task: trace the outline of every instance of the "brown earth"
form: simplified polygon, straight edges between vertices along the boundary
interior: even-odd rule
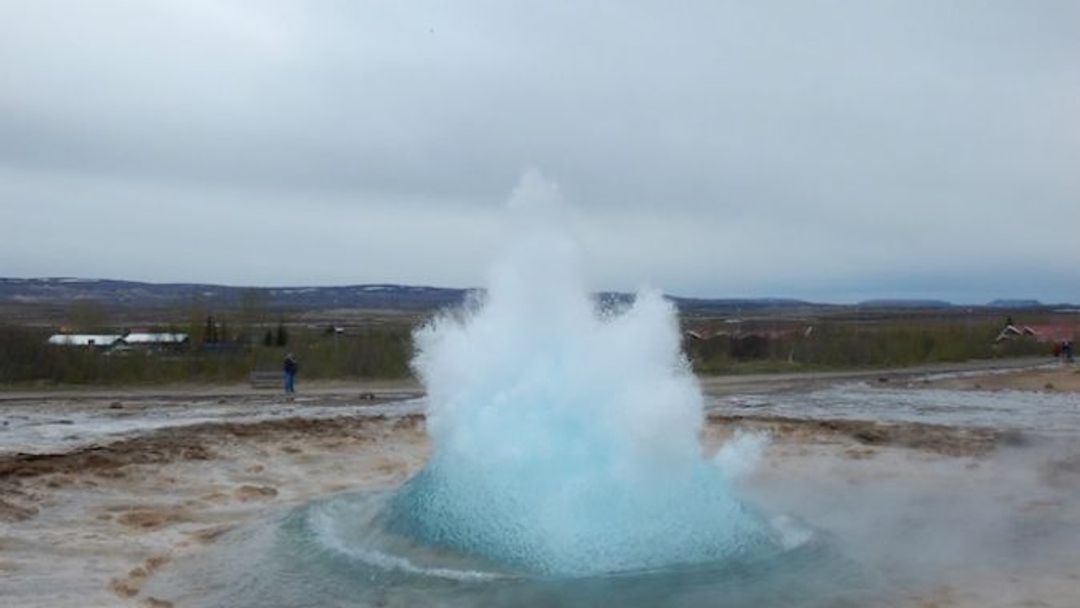
[[[230,530],[269,511],[305,502],[316,497],[357,488],[399,484],[423,463],[427,452],[422,416],[407,416],[398,418],[355,417],[315,420],[298,418],[245,424],[210,424],[160,430],[105,445],[46,455],[17,454],[0,457],[0,597],[12,599],[11,606],[168,606],[171,599],[141,596],[143,583],[172,558],[197,551]]]
[[[927,451],[950,456],[985,456],[1000,445],[1022,441],[1016,433],[988,428],[961,428],[913,422],[889,422],[837,419],[810,420],[775,416],[731,416],[712,413],[707,417],[710,423],[725,428],[761,431],[780,441],[808,443],[820,442],[849,443],[853,441],[866,446],[882,446],[901,447]]]

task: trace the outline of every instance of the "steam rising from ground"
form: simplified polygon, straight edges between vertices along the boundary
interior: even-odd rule
[[[718,467],[703,459],[699,440],[703,403],[701,392],[681,353],[677,319],[672,305],[655,291],[641,291],[632,305],[620,311],[599,311],[586,290],[578,268],[577,247],[564,224],[565,211],[555,186],[532,172],[526,175],[511,198],[507,252],[492,272],[486,294],[466,313],[442,318],[418,332],[416,367],[429,393],[429,431],[436,445],[429,465],[401,490],[394,503],[390,526],[420,541],[486,559],[515,569],[548,574],[580,574],[643,569],[748,556],[775,547],[774,535],[752,509],[733,496],[729,477],[746,469],[742,453],[761,452],[759,443],[750,439],[722,452]]]

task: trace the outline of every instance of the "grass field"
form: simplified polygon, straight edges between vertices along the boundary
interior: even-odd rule
[[[251,371],[278,371],[286,352],[293,352],[301,364],[301,379],[397,379],[411,376],[412,330],[428,317],[419,314],[367,313],[360,311],[281,312],[221,311],[217,316],[201,311],[138,311],[89,315],[83,305],[73,310],[62,325],[55,320],[35,323],[10,321],[0,326],[0,386],[97,385],[243,381]],[[686,332],[683,347],[695,371],[701,374],[787,372],[888,367],[1023,355],[1049,355],[1050,345],[1030,337],[995,343],[1004,316],[993,311],[883,311],[855,314],[848,307],[798,313],[760,313],[753,316],[687,314],[680,320]],[[151,331],[180,331],[190,334],[190,342],[182,349],[157,352],[99,352],[87,349],[46,345],[47,337],[63,327],[88,332],[118,333],[137,324]],[[1077,323],[1078,317],[1036,310],[1023,316],[1024,323]]]

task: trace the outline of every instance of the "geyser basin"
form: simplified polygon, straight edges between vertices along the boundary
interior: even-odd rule
[[[644,291],[622,310],[598,309],[579,277],[576,246],[561,223],[560,202],[553,186],[530,174],[514,194],[506,255],[493,271],[485,294],[465,310],[439,318],[416,333],[415,368],[428,390],[427,427],[433,450],[428,464],[402,487],[385,493],[343,495],[299,509],[275,525],[249,530],[232,541],[238,553],[259,558],[238,568],[236,556],[224,559],[219,571],[235,571],[210,603],[230,606],[419,605],[619,605],[831,606],[858,587],[835,584],[847,578],[849,567],[804,531],[791,536],[735,494],[735,478],[752,465],[761,443],[753,440],[730,443],[714,459],[706,459],[699,439],[703,426],[703,396],[680,351],[680,331],[673,306],[656,292]],[[221,576],[212,565],[209,573],[192,578],[207,581]]]
[[[450,608],[481,606],[619,606],[628,608],[666,606],[746,608],[768,606],[811,608],[864,605],[880,588],[819,538],[776,553],[737,561],[727,560],[612,574],[581,576],[540,576],[517,573],[498,564],[414,543],[390,530],[385,526],[393,491],[339,495],[301,507],[274,520],[261,522],[223,536],[213,550],[175,565],[166,575],[155,578],[147,593],[172,598],[183,606],[245,608],[444,606]]]

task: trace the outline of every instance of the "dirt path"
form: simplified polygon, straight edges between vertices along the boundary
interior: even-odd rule
[[[908,367],[821,372],[724,375],[704,375],[699,377],[703,389],[710,394],[716,395],[787,390],[850,380],[885,378],[897,380],[924,375],[1028,370],[1052,364],[1053,360],[1042,356],[1005,359],[977,360],[955,363],[943,363]],[[183,400],[229,398],[271,398],[281,395],[278,389],[254,389],[248,383],[214,384],[197,383],[142,386],[99,387],[87,386],[73,386],[42,389],[0,389],[0,403],[64,399],[70,400],[121,399]],[[388,398],[424,394],[423,386],[413,379],[358,381],[328,380],[302,381],[298,384],[299,396],[342,399],[368,395]]]
[[[43,389],[0,389],[0,403],[64,399],[69,400],[119,399],[168,400],[178,401],[200,399],[271,398],[281,396],[282,391],[278,389],[254,389],[247,383],[220,384],[187,383],[140,386],[127,386],[105,387],[76,385]],[[297,382],[298,396],[331,397],[354,397],[372,394],[382,397],[423,394],[423,387],[413,379],[358,381],[306,381],[302,379]]]

